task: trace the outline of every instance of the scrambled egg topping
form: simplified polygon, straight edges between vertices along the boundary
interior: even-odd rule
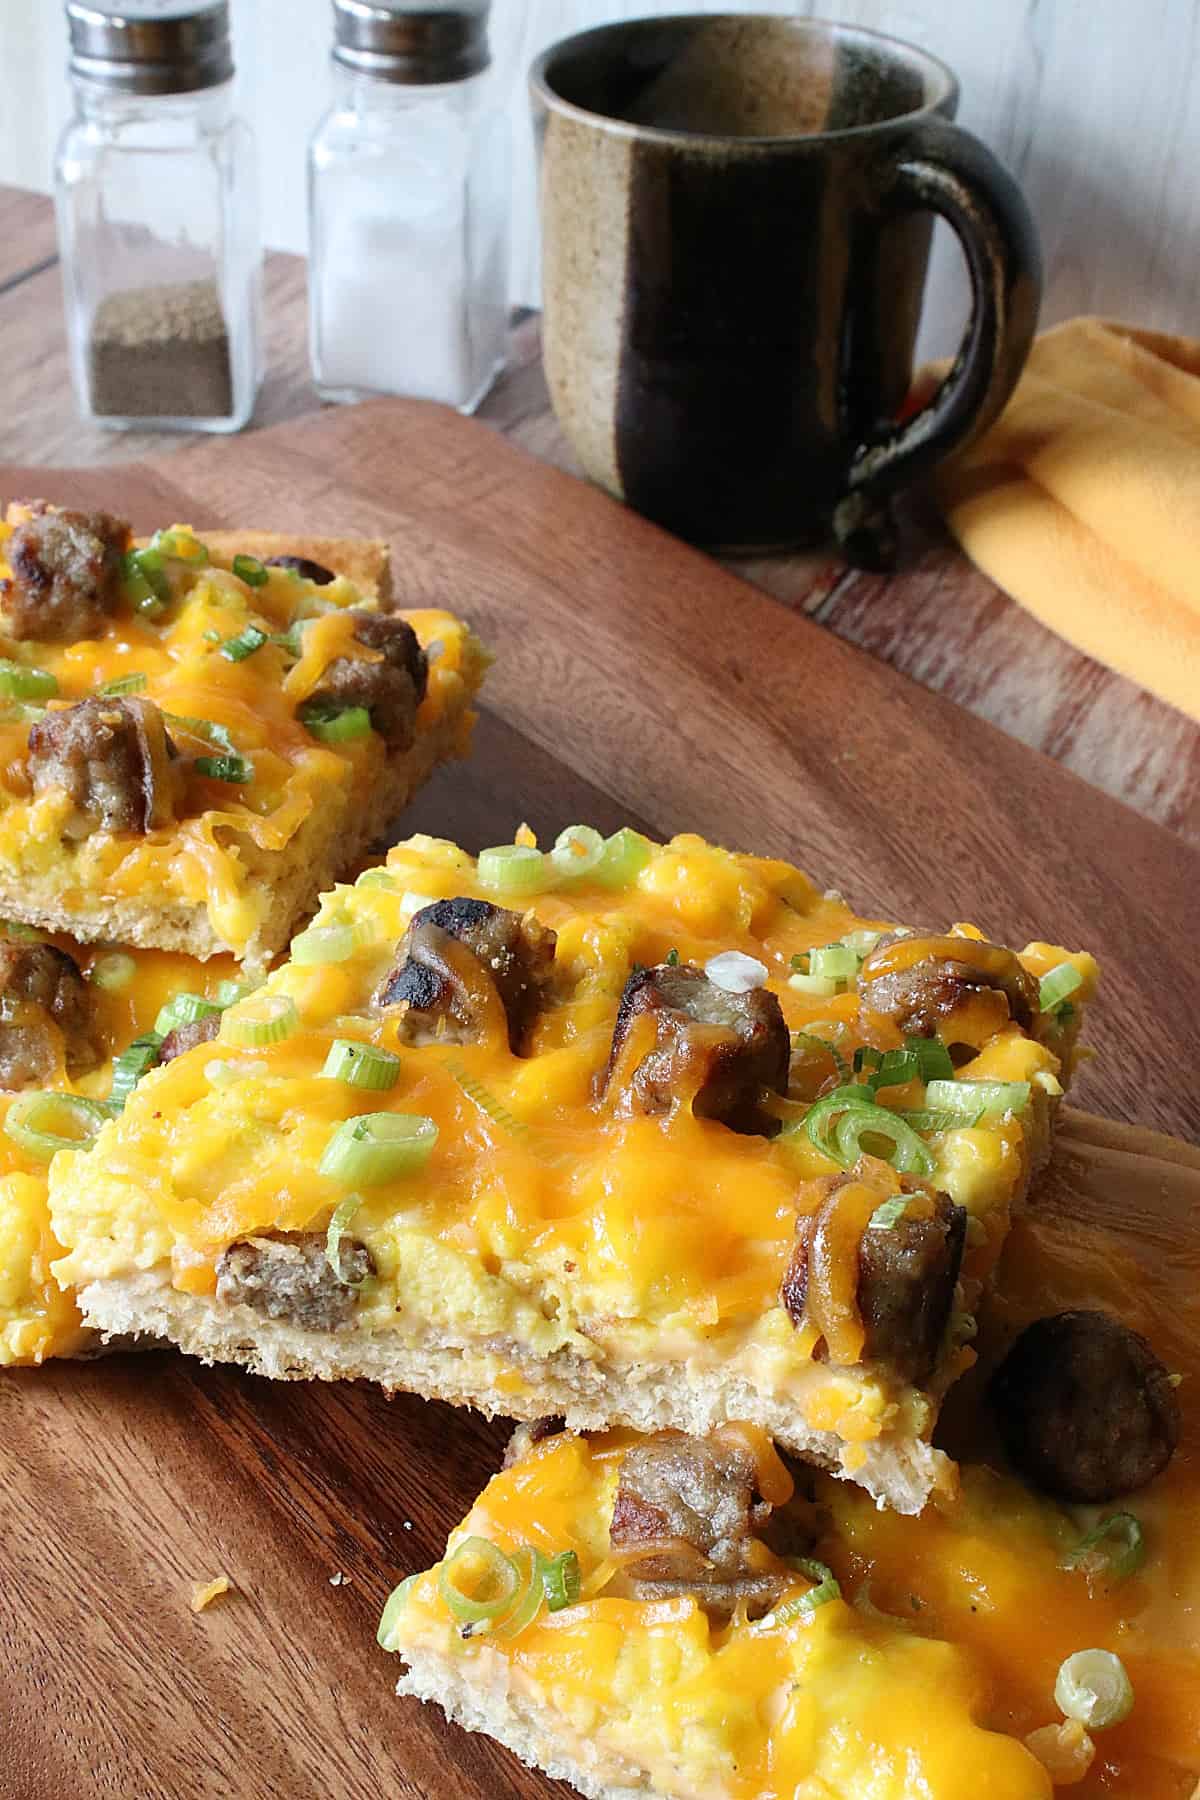
[[[395,1009],[371,1007],[411,917],[435,898],[468,895],[514,904],[481,882],[477,862],[453,844],[419,835],[393,848],[385,866],[326,896],[315,926],[336,938],[336,960],[292,960],[259,991],[295,1003],[295,1027],[282,1041],[238,1048],[225,1041],[200,1048],[147,1076],[89,1153],[60,1156],[52,1183],[55,1230],[67,1253],[56,1265],[61,1280],[77,1284],[158,1269],[186,1293],[212,1295],[222,1251],[249,1233],[325,1230],[348,1187],[321,1165],[337,1126],[365,1111],[413,1114],[436,1124],[436,1146],[424,1167],[362,1189],[351,1231],[369,1249],[375,1272],[358,1293],[357,1327],[419,1336],[433,1326],[544,1358],[565,1345],[586,1356],[752,1360],[759,1378],[803,1397],[813,1425],[863,1442],[895,1423],[897,1396],[882,1383],[827,1374],[805,1388],[815,1341],[797,1330],[778,1300],[806,1180],[837,1168],[800,1127],[809,1105],[864,1044],[880,1053],[903,1043],[895,1024],[861,1009],[855,988],[817,997],[792,985],[793,959],[856,931],[883,931],[785,864],[722,851],[690,835],[645,848],[641,868],[624,886],[605,887],[586,876],[514,903],[556,932],[555,1001],[540,1014],[526,1055],[514,1055],[503,1032],[473,1043],[402,1043]],[[730,949],[761,959],[794,1038],[791,1093],[772,1101],[785,1128],[775,1137],[739,1134],[680,1105],[656,1118],[625,1113],[594,1098],[630,967],[678,958],[701,965]],[[993,1267],[1032,1154],[1037,1109],[926,1132],[932,1182],[970,1212],[964,1283],[976,1289]],[[1061,1059],[1046,1045],[984,1008],[970,1076],[1057,1090]],[[398,1054],[396,1085],[376,1094],[321,1074],[333,1040],[351,1038]],[[1037,944],[1021,954],[1034,976],[1070,960],[1081,977],[1075,1001],[1086,1001],[1096,977],[1092,958]],[[918,1079],[884,1096],[893,1107],[921,1108],[925,1089]],[[518,1356],[497,1359],[497,1381],[515,1390],[524,1378]],[[921,1430],[920,1395],[900,1396]]]
[[[20,1146],[0,1127],[0,1367],[39,1363],[51,1356],[69,1356],[89,1347],[91,1340],[71,1290],[60,1285],[50,1267],[64,1252],[52,1229],[48,1203],[48,1163]],[[107,1059],[74,1084],[61,1067],[50,1084],[54,1089],[104,1100],[111,1086],[113,1060],[140,1034],[151,1029],[161,1007],[183,989],[209,997],[236,972],[232,961],[222,957],[201,965],[181,956],[156,951],[130,951],[137,971],[121,993],[93,989]],[[86,974],[107,953],[94,947],[79,947],[64,938],[54,940],[71,954]],[[0,1126],[19,1095],[0,1095]]]

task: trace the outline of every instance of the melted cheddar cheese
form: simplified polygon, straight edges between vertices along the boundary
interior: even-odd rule
[[[580,1561],[581,1600],[554,1614],[545,1611],[510,1640],[481,1634],[464,1639],[440,1592],[437,1568],[417,1577],[398,1613],[386,1647],[416,1659],[425,1654],[452,1663],[484,1691],[511,1692],[541,1710],[548,1738],[579,1762],[610,1758],[624,1777],[644,1775],[657,1793],[693,1800],[962,1800],[967,1792],[987,1800],[1049,1800],[1051,1784],[1041,1765],[1019,1741],[997,1734],[997,1694],[980,1660],[968,1648],[875,1608],[862,1610],[841,1597],[788,1618],[788,1605],[812,1585],[797,1575],[765,1617],[751,1622],[738,1610],[727,1625],[712,1624],[693,1597],[640,1601],[608,1595],[608,1543],[622,1434],[594,1438],[554,1437],[493,1479],[448,1544],[448,1554],[466,1536],[484,1537],[509,1554],[526,1543],[548,1555],[574,1549]]]
[[[491,1382],[519,1413],[534,1404],[537,1363],[563,1352],[618,1367],[647,1359],[729,1371],[781,1397],[816,1430],[837,1435],[844,1470],[854,1475],[876,1439],[928,1436],[937,1401],[870,1364],[831,1365],[779,1303],[799,1209],[816,1203],[814,1178],[837,1167],[797,1126],[817,1093],[837,1080],[827,1052],[798,1036],[789,1097],[773,1101],[786,1128],[775,1138],[738,1134],[682,1105],[648,1118],[594,1097],[630,966],[678,957],[701,964],[731,949],[761,958],[793,1033],[824,1032],[846,1067],[858,1045],[897,1048],[902,1038],[891,1020],[866,1012],[854,990],[817,1000],[789,985],[793,956],[872,925],[786,864],[725,852],[688,835],[654,847],[634,881],[615,891],[584,880],[534,898],[531,911],[556,933],[556,1001],[540,1015],[528,1055],[512,1055],[503,1028],[467,1045],[399,1043],[396,1013],[370,1005],[413,913],[435,897],[488,897],[473,859],[448,842],[418,836],[392,849],[386,867],[326,896],[316,925],[353,925],[353,949],[340,962],[282,966],[262,990],[294,1001],[299,1028],[283,1042],[239,1053],[222,1046],[220,1082],[211,1079],[211,1045],[149,1075],[89,1154],[60,1157],[53,1185],[54,1228],[68,1252],[57,1267],[61,1280],[82,1285],[152,1269],[183,1292],[213,1294],[219,1257],[232,1241],[258,1232],[324,1230],[347,1188],[319,1168],[332,1132],[353,1114],[383,1109],[425,1116],[437,1125],[437,1147],[423,1170],[364,1190],[352,1233],[368,1247],[376,1273],[360,1290],[355,1325],[417,1344],[433,1332],[489,1351]],[[1046,1121],[1036,1102],[1059,1090],[1060,1057],[1012,1024],[989,1020],[967,1069],[971,1076],[1033,1083],[1034,1106],[928,1134],[932,1184],[965,1206],[970,1219],[962,1298],[968,1306],[993,1268]],[[399,1052],[399,1080],[388,1093],[368,1093],[320,1074],[333,1039],[349,1036]],[[960,1312],[933,1388],[943,1387],[971,1360],[968,1319]],[[1023,957],[1034,974],[1064,960],[1066,952],[1036,944]],[[917,1080],[888,1096],[896,1107],[923,1104]],[[1090,957],[1076,955],[1086,1001],[1096,975]]]
[[[93,1335],[87,1331],[73,1293],[56,1281],[50,1266],[63,1252],[51,1225],[48,1202],[48,1165],[17,1144],[3,1129],[3,1119],[18,1095],[0,1094],[0,1367],[39,1363],[52,1356],[68,1356],[88,1347]],[[61,1066],[47,1084],[55,1089],[101,1100],[110,1092],[113,1060],[139,1035],[152,1029],[160,1008],[180,990],[212,997],[221,981],[236,973],[232,960],[220,958],[203,965],[185,957],[157,951],[132,951],[137,973],[120,993],[93,988],[99,1035],[107,1054],[99,1066],[73,1083]],[[87,975],[101,952],[55,938]]]
[[[58,684],[51,710],[93,697],[108,683],[143,677],[142,693],[169,714],[168,729],[189,756],[221,756],[229,745],[246,762],[248,780],[228,783],[189,768],[175,824],[141,833],[99,830],[73,835],[69,798],[54,789],[31,795],[27,769],[28,733],[36,707],[0,702],[0,884],[51,895],[57,911],[83,913],[100,898],[204,908],[217,941],[239,956],[254,940],[274,904],[273,869],[306,823],[357,794],[367,796],[389,757],[378,733],[334,744],[319,741],[296,715],[331,662],[344,656],[380,661],[380,653],[357,642],[347,608],[375,604],[344,576],[320,586],[275,566],[253,588],[217,562],[169,563],[171,598],[159,617],[122,610],[97,637],[71,643],[0,639],[0,656],[51,674]],[[438,608],[403,612],[429,658],[428,691],[415,720],[418,736],[461,713],[463,749],[472,723],[467,703],[483,669],[478,647],[463,622]],[[267,641],[241,660],[231,660],[221,649],[249,627],[267,634]],[[0,521],[0,578],[10,573],[1,556],[13,524]],[[297,656],[276,640],[298,627]]]

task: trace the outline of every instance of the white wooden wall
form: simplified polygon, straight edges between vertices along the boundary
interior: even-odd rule
[[[534,184],[523,75],[533,53],[557,37],[590,24],[652,12],[752,10],[844,18],[907,38],[939,54],[959,72],[964,93],[959,117],[992,145],[1021,179],[1040,223],[1048,267],[1047,322],[1080,311],[1099,311],[1200,335],[1200,9],[1194,0],[799,0],[511,0],[493,0],[493,38],[499,79],[510,99],[514,138],[513,298],[534,304],[538,292]],[[305,136],[324,105],[329,27],[327,0],[234,0],[243,101],[258,120],[268,241],[295,250],[304,248],[303,161]],[[53,145],[66,110],[65,29],[58,0],[0,0],[0,179],[48,189]],[[962,306],[955,253],[940,243],[931,290],[928,348],[948,347]]]

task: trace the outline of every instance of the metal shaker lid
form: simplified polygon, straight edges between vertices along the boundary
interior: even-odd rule
[[[490,60],[487,31],[490,0],[425,0],[425,4],[409,4],[396,0],[333,0],[335,32],[334,59],[345,66],[383,81],[413,85],[451,83],[468,78],[487,67]]]
[[[232,78],[234,71],[230,42],[228,0],[67,0],[72,73],[120,92],[141,95],[181,93],[218,85]]]

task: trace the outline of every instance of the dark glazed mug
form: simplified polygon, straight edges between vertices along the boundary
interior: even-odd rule
[[[587,474],[617,497],[689,540],[738,552],[789,547],[835,527],[850,551],[870,543],[866,524],[888,496],[980,432],[997,416],[1017,381],[1033,336],[1041,288],[1037,232],[1019,188],[984,145],[952,121],[959,93],[953,72],[925,52],[866,30],[762,15],[696,15],[609,25],[565,39],[542,54],[530,72],[541,155],[546,370],[555,411]],[[965,251],[973,298],[970,326],[948,375],[922,410],[898,423],[910,384],[934,213],[950,222]]]

